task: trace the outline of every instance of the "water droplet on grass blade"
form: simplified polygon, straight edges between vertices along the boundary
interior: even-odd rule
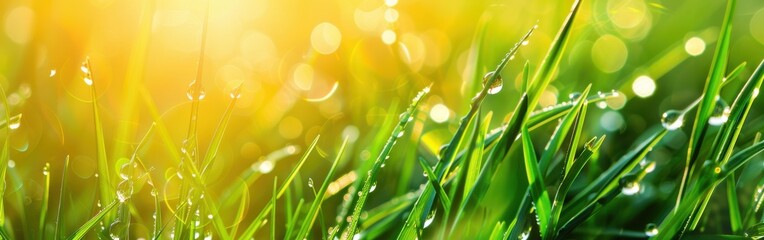
[[[93,81],[92,79],[88,77],[84,77],[83,80],[84,81],[86,85],[91,86],[93,85]]]
[[[374,191],[376,189],[377,185],[377,183],[376,182],[372,183],[372,184],[369,191],[370,193]]]
[[[22,115],[18,115],[20,116],[14,118],[10,118],[10,123],[9,121],[8,127],[11,129],[18,129],[20,127],[21,123],[21,119]]]
[[[240,90],[241,90],[242,85],[239,85],[230,92],[229,96],[233,99],[239,99],[241,96]]]
[[[581,97],[581,93],[579,92],[573,92],[568,95],[568,96],[571,101],[575,101],[579,99]]]
[[[495,94],[501,91],[503,86],[503,81],[500,74],[495,76],[497,77],[493,80],[494,81],[489,83],[489,82],[494,74],[494,72],[492,71],[485,74],[483,80],[483,86],[488,88],[487,93],[490,94]],[[486,85],[490,84],[490,86]]]
[[[728,119],[731,111],[729,105],[722,99],[718,97],[717,97],[715,106],[710,117],[708,121],[709,124],[715,126],[719,126],[725,123]]]
[[[424,228],[426,228],[431,225],[434,220],[434,219],[436,215],[436,210],[433,209],[427,216],[424,222],[423,227]]]
[[[206,93],[204,89],[202,85],[195,80],[189,84],[189,86],[187,92],[187,98],[190,100],[202,100],[206,97]]]
[[[650,223],[646,225],[645,232],[646,236],[651,237],[656,236],[659,232],[658,227],[657,225],[653,223]]]
[[[315,187],[314,186],[314,182],[312,178],[309,178],[307,184],[308,182],[308,186],[311,188]]]
[[[640,190],[640,185],[636,175],[627,175],[623,177],[619,181],[622,188],[622,193],[629,196],[638,193]]]
[[[669,110],[665,112],[664,112],[661,119],[662,126],[668,130],[675,130],[682,127],[683,123],[683,112],[676,110]]]

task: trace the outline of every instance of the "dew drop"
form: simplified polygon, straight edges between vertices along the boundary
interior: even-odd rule
[[[19,116],[14,118],[10,118],[10,123],[9,121],[8,127],[11,129],[18,129],[20,127],[21,123],[21,116],[23,115],[19,115]]]
[[[501,76],[502,75],[497,75],[495,79],[491,84],[490,82],[490,86],[486,86],[491,79],[494,74],[494,72],[492,71],[485,74],[483,79],[483,83],[484,87],[488,87],[487,93],[490,94],[495,94],[501,91],[503,86],[503,82]]]
[[[314,188],[314,182],[312,178],[309,178],[307,183],[310,188]]]
[[[401,138],[404,134],[404,131],[399,131],[396,136],[397,138]]]
[[[56,69],[51,69],[50,72],[49,77],[53,77],[55,76],[57,72]]]
[[[641,168],[647,173],[653,172],[655,169],[656,164],[655,161],[650,161],[646,159],[643,159],[640,163]]]
[[[83,80],[84,81],[86,85],[91,86],[93,85],[93,80],[89,77],[84,77]]]
[[[709,124],[715,126],[719,126],[725,123],[728,119],[731,111],[729,105],[722,99],[717,96],[715,105],[711,115],[708,121]]]
[[[436,211],[434,208],[427,216],[424,222],[423,227],[424,228],[426,228],[431,225],[435,218],[436,212]]]
[[[681,111],[675,110],[669,110],[665,112],[664,112],[661,119],[662,126],[668,130],[675,130],[682,127],[683,123],[683,114]]]
[[[267,160],[260,162],[260,164],[258,166],[258,171],[259,171],[264,174],[266,174],[272,171],[274,167],[274,165],[273,161]]]
[[[230,92],[229,96],[233,99],[239,99],[241,96],[240,90],[242,86],[243,85],[239,85]]]
[[[423,171],[423,175],[424,177],[428,177],[428,175],[427,171]]]
[[[579,92],[573,92],[568,95],[568,96],[571,101],[575,101],[579,99],[581,95],[581,93]]]
[[[646,226],[645,231],[646,236],[651,237],[656,236],[659,232],[658,227],[656,224],[652,223],[648,223]]]
[[[206,94],[204,89],[202,85],[195,80],[189,84],[189,86],[187,92],[187,98],[190,100],[202,100],[205,98]],[[199,86],[196,85],[199,84]]]
[[[375,181],[371,186],[369,192],[371,192],[375,191],[377,187],[377,183]]]
[[[597,102],[596,105],[598,108],[603,109],[607,108],[607,103],[604,101],[599,101],[601,102]]]
[[[89,74],[90,72],[89,68],[87,66],[87,62],[83,62],[83,64],[80,69],[84,74]]]
[[[523,46],[527,46],[529,43],[529,41],[527,40],[523,41],[522,44]]]
[[[124,180],[128,180],[130,176],[129,171],[130,173],[130,168],[129,170],[130,165],[127,163],[126,163],[122,165],[120,171],[120,178],[122,178]]]
[[[625,195],[630,196],[635,194],[639,192],[640,190],[640,185],[639,183],[636,175],[626,175],[620,179],[620,184],[622,188],[622,193]]]
[[[439,152],[438,152],[440,157],[443,158],[449,146],[449,144],[445,144],[443,145],[439,148]]]

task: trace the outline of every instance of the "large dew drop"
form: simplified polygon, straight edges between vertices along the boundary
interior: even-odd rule
[[[502,89],[503,85],[503,81],[501,75],[496,75],[496,77],[494,81],[489,83],[489,82],[494,74],[494,72],[492,71],[485,74],[483,80],[483,86],[488,88],[487,93],[490,94],[494,94],[499,93]],[[490,84],[490,86],[486,85]]]
[[[659,232],[658,227],[656,224],[650,223],[646,225],[645,232],[646,236],[651,237],[656,236]]]
[[[622,188],[622,192],[623,194],[628,196],[633,195],[639,192],[640,190],[640,185],[636,175],[626,175],[620,179],[620,184]]]
[[[205,98],[206,94],[204,88],[196,80],[193,80],[189,85],[187,92],[187,96],[189,100],[202,100]],[[199,84],[199,86],[196,85]]]
[[[708,121],[709,124],[715,126],[719,126],[723,124],[728,120],[730,113],[731,110],[728,104],[722,99],[718,97],[717,97],[715,105],[711,115]]]
[[[683,123],[683,114],[681,111],[675,110],[669,110],[665,112],[664,112],[661,119],[661,122],[664,128],[668,130],[675,130],[682,127]]]

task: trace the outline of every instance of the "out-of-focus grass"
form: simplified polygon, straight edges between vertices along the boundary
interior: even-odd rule
[[[761,130],[764,126],[758,95],[764,72],[764,19],[764,3],[753,0],[695,2],[655,0],[527,1],[285,1],[262,0],[182,1],[66,1],[8,0],[0,4],[0,84],[2,148],[0,152],[0,237],[5,239],[116,238],[124,239],[379,238],[422,239],[591,238],[754,238],[763,236]]]

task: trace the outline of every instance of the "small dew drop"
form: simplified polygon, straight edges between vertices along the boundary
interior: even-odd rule
[[[603,109],[607,108],[607,103],[604,101],[599,101],[601,102],[597,102],[596,105],[598,108]]]
[[[640,163],[641,168],[645,171],[643,172],[649,173],[653,172],[655,169],[656,164],[655,161],[650,161],[646,159],[643,159]]]
[[[529,41],[527,40],[523,41],[522,44],[523,46],[527,46],[529,43]]]
[[[205,98],[206,94],[204,89],[202,85],[195,80],[189,84],[189,86],[187,92],[187,98],[190,100],[202,100]],[[199,86],[196,85],[199,84]]]
[[[93,85],[93,81],[92,79],[88,77],[84,77],[83,80],[84,81],[86,85],[91,86]]]
[[[88,63],[84,62],[80,69],[84,74],[89,74],[90,72],[89,67],[88,69],[87,64]]]
[[[243,85],[239,85],[230,92],[229,96],[233,99],[239,99],[241,96],[240,90],[242,86]]]
[[[263,161],[258,165],[258,171],[259,171],[264,174],[266,174],[272,171],[274,167],[273,161],[267,160]]]
[[[488,82],[492,77],[495,73],[492,71],[485,74],[483,80],[483,86],[488,88],[487,93],[490,94],[495,94],[501,91],[503,86],[503,82],[501,76],[502,75],[497,75],[493,82],[489,83]],[[489,84],[491,85],[489,86],[485,86]]]
[[[426,228],[431,225],[435,218],[436,212],[437,211],[433,209],[427,216],[423,225],[423,228]]]
[[[581,97],[581,93],[577,92],[573,92],[568,95],[568,96],[571,101],[575,101],[579,99]]]
[[[369,192],[373,192],[375,191],[377,187],[377,183],[375,181],[371,186]]]
[[[13,118],[11,118],[9,123],[8,126],[11,129],[18,129],[20,127],[21,123],[21,116],[23,115],[19,115],[19,117]]]
[[[312,178],[309,178],[307,184],[308,182],[308,186],[311,188],[315,187],[314,186],[314,182]]]
[[[663,127],[671,131],[671,130],[675,130],[681,128],[683,124],[683,114],[681,111],[675,110],[668,110],[662,114],[661,122]]]
[[[625,195],[630,196],[635,194],[639,192],[640,190],[640,185],[639,183],[636,175],[626,175],[620,179],[620,183],[622,188],[622,193]]]
[[[428,175],[427,171],[423,171],[423,175],[424,177],[428,177]]]
[[[653,223],[650,223],[646,225],[645,232],[646,236],[651,237],[656,236],[659,232],[658,227],[657,225]]]
[[[715,106],[710,117],[708,121],[709,124],[715,126],[719,126],[723,124],[728,120],[730,113],[731,110],[728,104],[722,99],[718,97],[717,97]]]
[[[49,77],[53,77],[57,74],[57,70],[55,69],[51,69],[50,72]]]

